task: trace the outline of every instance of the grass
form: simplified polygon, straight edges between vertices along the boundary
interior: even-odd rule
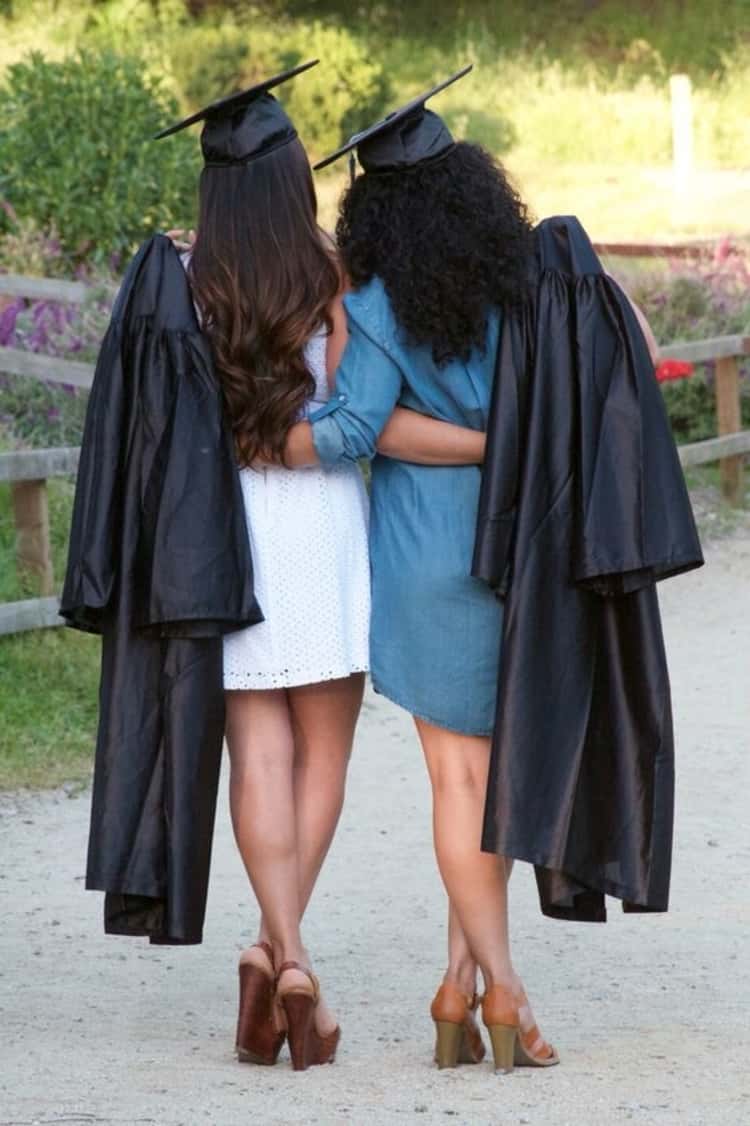
[[[506,169],[536,218],[557,214],[576,214],[593,238],[602,241],[641,241],[746,234],[750,231],[750,215],[747,204],[750,193],[750,172],[708,171],[696,175],[693,191],[685,200],[673,196],[670,168],[630,166],[566,164],[555,161],[511,156],[506,160]],[[316,177],[321,221],[329,231],[335,226],[338,199],[347,184],[347,174],[337,172]]]
[[[90,776],[96,728],[100,642],[97,638],[66,629],[33,632],[0,639],[0,789],[53,788],[64,783],[85,783]]]
[[[100,640],[68,629],[32,632],[0,639],[0,789],[52,788],[64,783],[85,783],[90,775],[96,728]],[[0,487],[0,603],[34,596],[38,593],[34,579],[17,576],[14,555],[14,532],[9,485]],[[61,582],[65,564],[73,486],[67,478],[48,481],[51,534],[55,580]]]

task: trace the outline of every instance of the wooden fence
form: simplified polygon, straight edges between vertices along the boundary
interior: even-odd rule
[[[708,257],[715,253],[722,240],[718,240],[714,237],[703,237],[688,240],[657,242],[645,242],[599,241],[594,243],[594,248],[600,255],[621,258],[654,259],[699,259]],[[738,243],[746,247],[750,242],[750,234],[732,235],[727,238],[733,247]]]
[[[0,452],[0,481],[11,485],[16,533],[16,552],[18,572],[37,576],[42,597],[0,605],[0,635],[60,625],[52,571],[47,498],[47,479],[72,475],[77,471],[79,449],[73,448]],[[712,361],[716,363],[715,387],[718,437],[678,447],[683,467],[719,461],[723,496],[730,504],[739,505],[743,499],[743,457],[750,452],[750,431],[741,430],[739,371],[739,358],[750,355],[750,337],[728,336],[694,342],[678,342],[661,347],[661,357],[697,363]],[[0,348],[0,371],[87,388],[91,383],[95,366],[7,348]],[[86,288],[81,284],[0,274],[0,295],[78,303],[84,299]]]

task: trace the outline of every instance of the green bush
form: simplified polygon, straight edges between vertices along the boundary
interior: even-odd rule
[[[389,87],[383,67],[373,57],[367,45],[345,28],[316,22],[296,25],[289,35],[284,37],[278,59],[283,66],[291,66],[307,58],[320,58],[321,65],[306,74],[298,81],[290,84],[283,98],[304,142],[317,156],[335,148],[351,135],[377,120],[384,109],[389,95]]]
[[[389,90],[384,70],[362,41],[345,28],[326,25],[320,22],[292,24],[277,21],[272,25],[256,16],[239,25],[229,18],[214,26],[196,26],[182,33],[172,46],[171,69],[187,107],[193,109],[237,88],[250,85],[269,74],[292,67],[309,58],[321,59],[321,65],[274,92],[290,113],[302,139],[315,158],[336,147],[351,134],[377,118],[384,108]]]
[[[231,23],[215,27],[195,26],[184,31],[172,45],[171,68],[186,107],[192,110],[209,103],[239,87],[252,84],[253,79],[250,73],[251,39],[246,32]]]
[[[173,99],[165,95],[156,81],[144,75],[140,61],[108,52],[83,51],[61,62],[50,62],[37,53],[8,68],[6,85],[0,89],[0,198],[5,197],[20,218],[32,220],[43,230],[55,229],[67,258],[99,258],[127,250],[153,230],[173,223],[187,224],[193,216],[197,168],[195,142],[186,136],[176,136],[167,143],[150,140],[155,132],[179,112]]]

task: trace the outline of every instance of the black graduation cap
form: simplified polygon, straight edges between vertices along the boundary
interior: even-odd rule
[[[366,172],[389,172],[407,169],[445,155],[454,145],[453,137],[445,124],[438,115],[425,108],[426,101],[471,71],[474,64],[470,64],[375,124],[351,137],[342,147],[313,166],[317,170],[325,167],[346,153],[356,148],[359,161]]]
[[[220,99],[157,134],[155,140],[167,137],[200,121],[206,121],[201,134],[201,145],[205,163],[209,165],[228,166],[246,163],[288,143],[298,136],[295,128],[279,103],[268,91],[317,64],[319,60],[315,59],[296,66],[245,90]]]

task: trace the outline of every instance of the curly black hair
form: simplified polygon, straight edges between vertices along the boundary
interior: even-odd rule
[[[498,162],[479,145],[460,141],[440,160],[402,172],[359,175],[341,199],[336,230],[338,244],[352,284],[358,289],[375,276],[381,277],[400,325],[415,343],[430,346],[435,361],[442,366],[452,359],[467,360],[473,348],[483,348],[489,308],[518,303],[523,297],[528,270],[532,228],[527,209]]]

